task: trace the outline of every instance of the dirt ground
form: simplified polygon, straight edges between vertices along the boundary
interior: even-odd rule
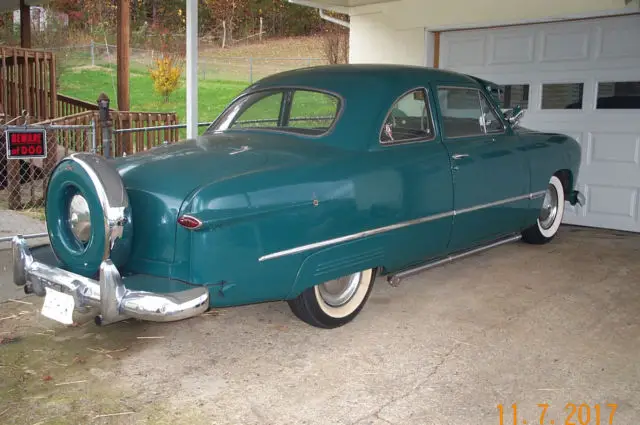
[[[0,303],[0,423],[21,425],[86,424],[369,424],[427,424],[484,425],[499,424],[497,404],[506,406],[505,423],[511,425],[512,403],[517,403],[519,423],[539,424],[540,402],[550,405],[544,424],[582,423],[565,408],[568,403],[588,405],[592,415],[589,425],[595,425],[595,404],[602,406],[602,425],[609,416],[608,402],[618,405],[611,425],[636,425],[640,414],[640,235],[563,226],[556,240],[546,246],[508,245],[411,277],[395,289],[379,278],[367,306],[353,323],[331,331],[312,328],[293,317],[285,303],[270,303],[212,311],[200,317],[172,324],[155,324],[130,320],[99,329],[88,316],[77,317],[79,326],[60,326],[38,314],[43,299],[32,296]],[[12,285],[9,273],[1,274],[0,287]]]

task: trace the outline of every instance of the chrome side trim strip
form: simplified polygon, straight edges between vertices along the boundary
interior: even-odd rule
[[[446,264],[453,261],[478,253],[485,251],[504,244],[516,241],[521,239],[522,235],[513,235],[486,245],[481,246],[473,249],[448,256],[410,269],[405,270],[390,276],[387,279],[392,286],[398,286],[402,280],[408,277],[434,267]]]
[[[530,194],[530,199],[534,199],[542,197],[546,194],[546,190],[541,190],[543,191],[538,191]]]
[[[349,241],[386,232],[393,230],[457,215],[514,202],[527,199],[534,199],[545,195],[546,191],[539,191],[531,193],[475,206],[459,210],[454,210],[407,221],[344,236],[305,245],[265,255],[259,258],[260,262],[327,246]]]
[[[436,220],[447,217],[454,216],[454,211],[447,212],[420,218],[374,229],[319,242],[301,246],[286,250],[281,251],[263,256],[259,258],[259,261],[264,261],[284,256],[298,253],[310,250],[335,244],[349,241],[385,232],[401,228]]]
[[[528,199],[533,199],[542,196],[547,192],[543,191],[540,191],[532,193],[504,199],[503,200],[495,201],[490,203],[482,204],[458,210],[454,210],[454,215],[457,215],[476,211],[482,209],[489,208],[523,200]]]

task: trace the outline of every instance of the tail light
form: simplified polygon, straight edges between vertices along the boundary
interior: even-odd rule
[[[204,224],[199,219],[190,215],[182,215],[184,216],[180,216],[177,220],[178,224],[190,230],[195,230],[201,227]]]

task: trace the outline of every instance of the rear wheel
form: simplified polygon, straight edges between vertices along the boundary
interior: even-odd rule
[[[367,300],[372,289],[375,276],[375,269],[368,269],[322,283],[306,290],[296,298],[287,302],[296,316],[310,325],[322,328],[335,328],[350,322],[360,312]]]
[[[564,188],[559,178],[554,175],[551,178],[545,194],[541,209],[536,224],[525,230],[522,234],[524,242],[535,244],[543,244],[551,241],[556,234],[560,226],[563,217],[565,200],[564,193]]]

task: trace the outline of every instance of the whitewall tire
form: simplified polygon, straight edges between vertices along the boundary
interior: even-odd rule
[[[564,212],[565,200],[565,194],[563,185],[559,178],[554,175],[550,179],[543,201],[539,215],[536,221],[536,224],[525,230],[522,234],[524,242],[535,244],[543,244],[549,242],[556,234],[561,224]]]
[[[375,269],[369,269],[355,273],[317,285],[306,290],[296,298],[288,301],[290,308],[297,317],[311,325],[322,328],[335,328],[350,322],[360,312],[367,300],[372,289],[375,278]]]

